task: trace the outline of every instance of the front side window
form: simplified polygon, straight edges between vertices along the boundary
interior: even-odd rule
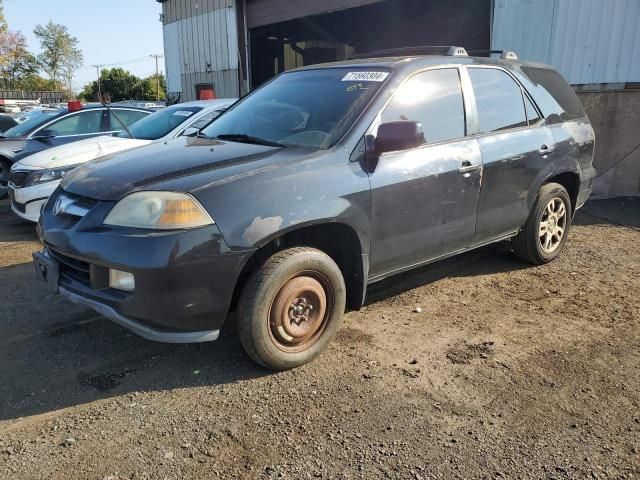
[[[414,75],[397,90],[393,99],[382,113],[381,123],[397,121],[415,121],[422,124],[425,137],[427,143],[435,143],[465,137],[465,111],[459,74],[457,69],[449,68],[428,71]]]
[[[521,87],[506,73],[500,69],[480,68],[469,68],[468,70],[475,95],[480,127],[480,133],[489,133],[528,125]]]
[[[347,68],[329,68],[292,72],[283,74],[242,100],[202,131],[204,135],[230,141],[238,141],[326,149],[334,145],[344,136],[385,82],[390,73],[381,69],[368,70]]]
[[[102,110],[89,110],[66,117],[47,126],[45,129],[55,136],[62,136],[88,134],[97,133],[101,131]]]

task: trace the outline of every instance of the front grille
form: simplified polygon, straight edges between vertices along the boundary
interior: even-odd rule
[[[86,262],[70,257],[50,248],[48,248],[49,253],[54,259],[58,261],[61,274],[86,285],[90,287],[91,281],[90,268],[90,264]]]
[[[13,171],[10,173],[9,182],[16,187],[20,188],[24,185],[28,177],[31,172],[29,171]]]

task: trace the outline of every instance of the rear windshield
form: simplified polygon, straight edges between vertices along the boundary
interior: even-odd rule
[[[146,140],[156,140],[163,137],[180,125],[186,122],[195,114],[203,109],[198,106],[183,106],[177,105],[168,107],[151,114],[129,126],[129,129],[134,138]],[[126,131],[122,131],[116,135],[125,138],[130,137]]]
[[[575,92],[562,76],[557,72],[551,69],[524,66],[522,70],[534,84],[535,88],[530,91],[541,110],[549,122],[555,119],[564,120],[569,120],[586,117],[586,114],[580,101]]]
[[[12,138],[16,138],[29,135],[34,129],[48,121],[53,117],[59,115],[62,111],[55,110],[53,111],[44,111],[40,114],[35,115],[30,118],[6,131],[2,136]]]

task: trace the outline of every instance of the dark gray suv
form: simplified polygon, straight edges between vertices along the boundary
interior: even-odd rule
[[[588,198],[595,172],[592,166],[594,133],[577,96],[561,76],[548,66],[519,62],[511,52],[502,52],[500,58],[470,57],[462,48],[379,53],[375,57],[309,67],[283,73],[239,102],[195,136],[159,143],[85,164],[68,175],[46,205],[38,226],[46,248],[33,256],[38,274],[53,289],[71,300],[90,307],[148,339],[171,342],[195,342],[215,340],[228,313],[235,309],[241,342],[253,360],[274,370],[301,366],[321,353],[337,331],[345,308],[360,308],[368,285],[395,274],[493,242],[511,239],[514,252],[527,261],[541,265],[560,255],[575,212]]]

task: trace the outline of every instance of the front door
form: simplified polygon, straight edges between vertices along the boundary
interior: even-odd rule
[[[481,156],[476,140],[465,138],[467,129],[465,113],[465,102],[462,91],[459,70],[455,68],[441,68],[418,73],[400,86],[381,114],[380,123],[402,120],[421,122],[424,130],[426,143],[419,148],[382,154],[370,175],[372,198],[372,232],[370,277],[374,279],[469,246],[475,237],[476,216],[481,180]]]

